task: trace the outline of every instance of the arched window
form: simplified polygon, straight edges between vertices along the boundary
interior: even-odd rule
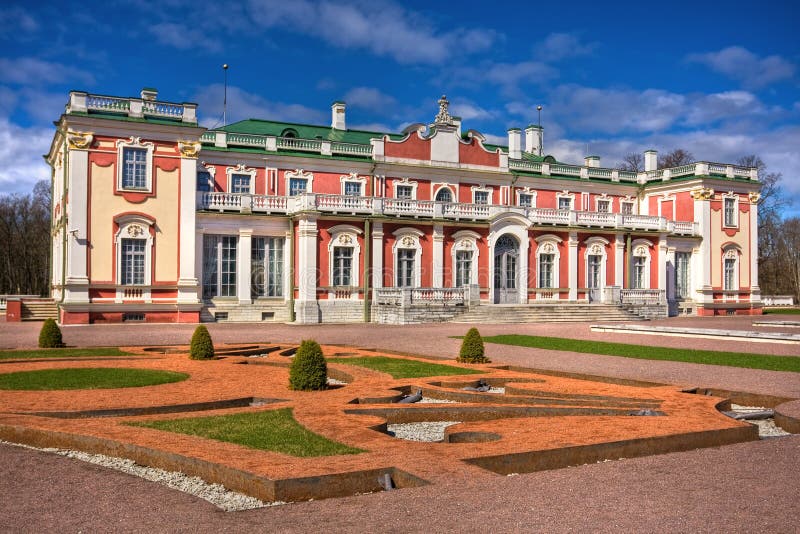
[[[477,245],[480,235],[472,231],[467,230],[463,230],[453,234],[454,243],[451,256],[453,268],[453,287],[459,287],[472,284],[478,284],[478,267],[479,249]]]
[[[441,187],[437,192],[435,197],[435,201],[440,202],[445,202],[449,203],[453,202],[453,197],[452,192],[449,187]]]
[[[393,247],[394,262],[395,284],[396,287],[420,287],[421,283],[421,262],[422,248],[420,243],[420,239],[424,234],[420,231],[413,228],[401,228],[393,233],[396,237],[395,243]]]
[[[723,277],[723,290],[730,291],[737,291],[739,288],[739,268],[740,250],[734,245],[730,245],[723,249],[722,261]]]
[[[350,225],[338,225],[329,229],[331,239],[328,246],[329,260],[329,285],[337,287],[357,287],[359,282],[360,247],[357,236],[363,232],[354,226]]]
[[[117,275],[117,284],[127,286],[150,286],[152,277],[151,260],[152,256],[153,236],[150,230],[155,221],[140,215],[125,215],[115,219],[119,227],[118,231],[115,236]]]
[[[651,258],[650,249],[652,245],[648,240],[635,240],[632,244],[633,249],[631,261],[631,279],[630,283],[632,289],[650,289],[650,260]]]
[[[586,240],[587,247],[585,253],[585,272],[586,274],[585,287],[589,289],[599,289],[605,286],[606,280],[606,265],[607,257],[606,248],[608,241],[600,237],[593,237]]]

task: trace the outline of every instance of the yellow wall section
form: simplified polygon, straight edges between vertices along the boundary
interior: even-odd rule
[[[156,219],[155,245],[156,265],[153,282],[175,282],[178,278],[178,258],[179,196],[178,169],[167,172],[155,167],[156,192],[157,196],[136,204],[128,202],[121,196],[114,195],[114,166],[102,167],[92,164],[91,205],[91,266],[90,281],[113,281],[113,266],[116,262],[113,253],[113,220],[116,215],[127,212],[142,212]]]
[[[750,235],[750,214],[739,212],[739,231],[732,237],[728,237],[722,229],[722,222],[723,212],[711,210],[711,282],[713,287],[722,287],[722,248],[723,244],[731,242],[735,243],[740,247],[742,254],[739,259],[739,279],[740,287],[749,287],[750,283],[749,243]]]

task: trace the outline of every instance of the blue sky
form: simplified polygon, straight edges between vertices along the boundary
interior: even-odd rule
[[[576,164],[588,153],[601,156],[602,166],[615,166],[626,152],[686,148],[699,160],[731,162],[746,154],[759,154],[773,171],[783,173],[783,186],[788,196],[800,197],[800,38],[796,29],[800,8],[791,1],[734,2],[579,2],[559,3],[462,1],[449,3],[383,0],[293,1],[253,0],[245,2],[166,0],[159,3],[133,0],[96,3],[4,2],[0,15],[0,193],[27,192],[37,180],[49,177],[43,158],[70,89],[122,96],[136,95],[143,86],[157,87],[160,99],[198,102],[201,122],[208,127],[219,123],[222,107],[222,63],[228,63],[228,121],[250,117],[329,124],[331,101],[346,100],[348,127],[396,131],[413,122],[431,122],[437,110],[436,100],[445,92],[451,102],[451,113],[462,116],[464,128],[482,131],[492,141],[505,143],[506,129],[537,122],[535,105],[544,106],[545,152]]]

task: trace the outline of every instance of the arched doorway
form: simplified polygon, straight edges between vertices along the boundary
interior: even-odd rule
[[[509,234],[505,234],[496,241],[494,251],[494,302],[501,304],[515,304],[519,302],[519,291],[518,287],[519,273],[519,244],[516,238]]]

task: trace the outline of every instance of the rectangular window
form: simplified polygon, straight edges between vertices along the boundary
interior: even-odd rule
[[[396,191],[396,198],[409,200],[413,199],[413,187],[409,185],[398,185]]]
[[[279,297],[283,295],[283,246],[284,240],[281,238],[253,237],[251,252],[251,293],[253,297]]]
[[[555,254],[539,254],[539,288],[554,288],[554,280],[553,273]]]
[[[362,196],[361,187],[362,183],[358,182],[352,182],[346,181],[348,182],[344,182],[344,195],[349,196]]]
[[[306,192],[307,186],[307,180],[300,178],[291,178],[289,182],[289,196],[295,196]]]
[[[489,191],[474,191],[474,204],[483,204],[485,205],[489,203]]]
[[[533,201],[532,203],[533,197],[533,195],[526,193],[520,193],[519,196],[519,206],[524,207],[532,207]]]
[[[265,276],[266,274],[266,262],[265,262],[267,246],[267,238],[263,237],[252,237],[251,246],[251,294],[253,298],[261,297],[265,296],[266,292]]]
[[[587,288],[594,289],[601,287],[601,274],[602,256],[598,255],[588,255],[588,271]]]
[[[610,211],[610,201],[608,200],[598,200],[597,203],[597,211],[603,213],[609,213]]]
[[[558,200],[558,209],[561,210],[571,210],[572,207],[571,198],[567,197],[559,197]]]
[[[413,287],[414,283],[414,266],[416,251],[412,249],[398,249],[397,253],[398,257],[397,262],[398,265],[396,287]]]
[[[197,192],[212,192],[213,190],[211,176],[209,172],[199,171],[197,174]]]
[[[204,235],[203,252],[203,298],[224,297],[237,296],[237,268],[236,263],[238,236],[232,236]]]
[[[621,205],[621,213],[625,215],[632,215],[633,213],[633,203],[631,202],[622,202]]]
[[[268,240],[269,242],[269,248],[267,258],[267,274],[266,278],[267,290],[267,296],[272,297],[279,297],[283,296],[283,277],[284,255],[284,239],[280,238],[272,238]]]
[[[646,284],[646,258],[642,256],[637,256],[633,258],[633,289],[647,289],[649,284]]]
[[[733,227],[737,226],[736,213],[735,209],[736,205],[736,202],[734,198],[724,198],[724,226],[729,227]]]
[[[724,258],[724,283],[723,290],[738,290],[738,285],[735,279],[735,275],[736,259],[730,258]]]
[[[121,239],[122,252],[121,257],[121,285],[143,285],[145,282],[145,252],[146,240],[140,239]]]
[[[334,247],[333,281],[332,282],[334,286],[350,286],[352,283],[352,269],[353,247]]]
[[[250,184],[251,176],[243,174],[233,174],[231,177],[231,193],[251,193]]]
[[[471,272],[472,268],[472,257],[473,253],[470,251],[458,251],[456,254],[456,288],[470,284],[472,280]]]
[[[123,148],[123,161],[122,184],[122,189],[136,189],[147,190],[147,149],[143,148]]]
[[[675,252],[675,289],[676,297],[683,299],[688,298],[689,294],[690,276],[690,252]]]

